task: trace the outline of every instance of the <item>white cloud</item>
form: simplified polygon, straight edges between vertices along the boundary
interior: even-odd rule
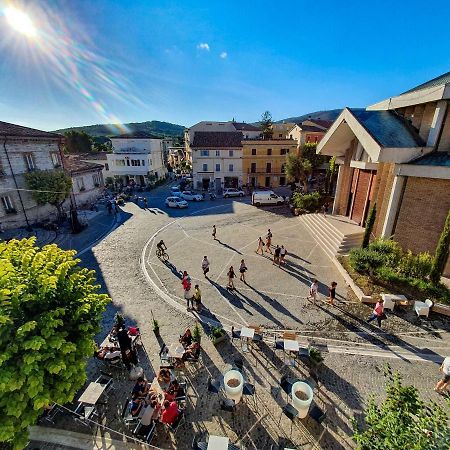
[[[220,58],[225,59],[226,59],[228,55],[227,52],[223,52],[220,54]]]
[[[208,43],[201,43],[197,45],[197,49],[208,51],[210,51],[210,48]]]

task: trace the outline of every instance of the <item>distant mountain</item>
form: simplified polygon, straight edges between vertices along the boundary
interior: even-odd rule
[[[156,121],[146,121],[146,122],[122,124],[131,132],[142,132],[149,133],[163,137],[182,137],[185,127],[183,126],[166,122]],[[93,125],[67,128],[54,131],[58,133],[64,133],[71,130],[80,131],[84,131],[92,137],[104,137],[108,136],[111,137],[115,135],[123,134],[124,130],[118,130],[113,124],[99,124],[97,125]]]
[[[332,110],[318,111],[310,113],[295,117],[291,117],[275,122],[276,123],[291,122],[295,123],[299,123],[309,118],[314,119],[318,119],[334,121],[338,117],[342,110],[343,109],[334,109]],[[351,108],[357,110],[361,108],[359,108]]]

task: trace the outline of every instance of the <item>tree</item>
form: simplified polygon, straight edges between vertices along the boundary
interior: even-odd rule
[[[68,153],[86,153],[92,151],[92,140],[90,136],[84,131],[78,131],[72,130],[65,133],[65,151]]]
[[[312,172],[312,166],[310,162],[300,156],[293,154],[288,154],[286,160],[284,171],[290,181],[301,182],[303,185],[305,193],[308,192],[308,177]]]
[[[363,248],[367,248],[369,244],[375,221],[376,217],[376,204],[375,202],[371,208],[370,208],[366,222],[365,230],[363,239],[361,247]]]
[[[94,141],[92,145],[92,151],[99,152],[112,152],[112,144],[110,140],[109,140],[105,142],[100,142]]]
[[[450,211],[449,209],[447,216],[436,250],[430,274],[430,278],[433,283],[438,283],[443,272],[449,255],[450,239]]]
[[[263,136],[265,139],[269,139],[272,137],[273,133],[273,125],[271,113],[268,111],[266,111],[262,114],[260,124]]]
[[[354,419],[353,424],[354,433],[353,438],[357,445],[358,450],[379,450],[383,449],[398,450],[408,450],[449,449],[450,434],[447,422],[449,418],[448,412],[434,402],[427,403],[420,399],[417,388],[413,386],[402,386],[401,376],[397,373],[393,374],[388,366],[385,375],[387,379],[386,388],[387,398],[378,405],[375,401],[375,396],[370,399],[367,407],[363,413],[363,427],[359,426]]]
[[[32,196],[38,204],[43,205],[48,203],[56,207],[59,217],[63,216],[62,206],[67,198],[68,198],[72,187],[72,180],[66,173],[60,170],[49,170],[45,171],[35,171],[27,173],[25,177],[27,186],[32,192]]]
[[[99,286],[95,284],[95,272],[79,266],[79,260],[74,258],[75,250],[64,251],[55,244],[37,248],[34,237],[29,239],[15,240],[0,243],[0,444],[21,448],[26,445],[28,436],[27,427],[35,423],[45,407],[55,402],[61,404],[71,402],[86,380],[86,362],[96,349],[93,338],[98,331],[101,316],[110,300],[107,295],[97,293]]]
[[[302,158],[306,159],[310,162],[313,169],[317,168],[325,162],[326,162],[327,158],[326,156],[316,153],[317,143],[306,143],[302,146],[301,153]]]

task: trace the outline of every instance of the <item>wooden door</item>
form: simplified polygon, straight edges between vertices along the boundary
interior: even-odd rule
[[[356,169],[354,172],[352,184],[353,204],[350,218],[358,224],[362,224],[366,207],[366,203],[368,199],[368,191],[370,187],[371,175],[371,170],[366,170]]]

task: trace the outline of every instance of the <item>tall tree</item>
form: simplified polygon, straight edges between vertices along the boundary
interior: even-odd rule
[[[376,203],[374,203],[372,207],[370,209],[367,217],[364,235],[361,247],[363,248],[367,248],[370,242],[370,238],[372,233],[375,222],[376,216]]]
[[[65,133],[65,151],[68,153],[86,153],[92,151],[92,140],[90,136],[86,132],[82,131],[71,130]]]
[[[93,338],[98,331],[102,313],[110,300],[107,295],[97,293],[99,286],[95,284],[95,272],[79,267],[74,250],[64,251],[54,244],[39,248],[35,245],[35,238],[0,242],[0,443],[15,448],[22,448],[27,444],[28,426],[34,424],[45,407],[55,402],[61,404],[71,402],[86,380],[86,362],[95,349]]]
[[[311,163],[307,160],[298,155],[294,154],[288,154],[286,160],[284,171],[290,181],[300,182],[303,184],[304,192],[308,192],[308,177],[312,172],[312,167]]]
[[[272,137],[273,133],[273,125],[272,116],[270,112],[266,111],[262,114],[260,124],[260,125],[264,139],[269,139]]]
[[[32,196],[38,204],[43,205],[48,203],[52,205],[57,209],[59,218],[63,215],[62,207],[66,199],[69,197],[72,186],[72,180],[66,173],[60,170],[48,170],[46,171],[35,171],[27,173],[25,177],[27,186],[32,192]]]
[[[436,250],[431,271],[430,274],[430,278],[433,282],[438,283],[443,272],[447,261],[449,256],[450,238],[450,211],[449,209],[447,216]]]
[[[417,388],[413,386],[404,386],[398,373],[392,374],[389,367],[386,371],[387,382],[386,387],[386,399],[379,404],[375,403],[375,397],[371,398],[363,414],[363,426],[358,425],[355,420],[353,424],[354,430],[353,438],[357,445],[357,450],[377,450],[381,449],[400,450],[417,450],[448,449],[450,442],[450,432],[448,427],[449,413],[434,402],[427,403],[420,399]]]
[[[326,161],[328,157],[321,154],[317,154],[316,151],[317,147],[317,143],[305,143],[302,147],[300,154],[303,158],[308,160],[311,164],[313,169],[318,167]]]

